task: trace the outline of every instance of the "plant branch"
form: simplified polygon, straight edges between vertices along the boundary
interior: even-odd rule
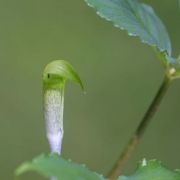
[[[171,79],[166,75],[157,93],[149,107],[146,112],[137,128],[135,132],[131,138],[129,142],[124,149],[120,155],[120,156],[116,162],[115,165],[109,174],[108,178],[111,180],[113,180],[117,178],[120,175],[122,166],[125,162],[126,163],[131,156],[134,149],[139,142],[149,124],[159,105],[165,94],[167,89],[168,89]]]

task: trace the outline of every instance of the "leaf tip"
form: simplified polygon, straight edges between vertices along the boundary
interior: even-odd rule
[[[22,174],[28,170],[29,168],[30,170],[29,164],[28,163],[24,163],[22,164],[16,169],[14,173],[16,177],[17,176],[18,176]]]

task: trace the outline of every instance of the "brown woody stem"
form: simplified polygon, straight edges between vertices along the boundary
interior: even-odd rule
[[[166,75],[157,93],[149,107],[140,123],[137,128],[135,132],[131,138],[129,142],[125,147],[120,156],[116,162],[113,168],[109,174],[108,178],[111,180],[115,180],[121,173],[122,165],[128,161],[128,160],[131,156],[137,144],[138,144],[146,129],[153,116],[157,110],[158,107],[165,94],[167,89],[168,89],[171,79]]]

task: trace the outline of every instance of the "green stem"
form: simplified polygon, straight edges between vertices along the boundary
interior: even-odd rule
[[[128,161],[128,160],[131,156],[134,149],[139,142],[149,124],[153,116],[157,110],[157,109],[167,90],[171,81],[170,77],[169,77],[166,75],[157,93],[149,107],[141,121],[132,137],[131,138],[129,142],[125,147],[120,156],[116,162],[115,165],[109,174],[108,178],[111,180],[113,180],[117,178],[121,173],[122,165]]]

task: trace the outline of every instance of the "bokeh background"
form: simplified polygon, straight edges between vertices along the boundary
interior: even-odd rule
[[[143,44],[136,38],[128,37],[125,31],[121,31],[96,15],[94,10],[88,7],[83,0],[33,0],[29,1],[19,0],[0,0],[0,80],[1,84],[0,93],[0,179],[7,180],[14,179],[14,170],[22,162],[31,159],[42,152],[49,152],[48,146],[45,135],[42,106],[42,72],[45,65],[49,62],[56,59],[64,59],[72,63],[79,73],[85,85],[87,94],[83,94],[78,86],[70,83],[66,85],[64,123],[65,133],[62,156],[86,165],[91,169],[100,173],[107,174],[126,143],[135,129],[163,80],[163,70],[156,58],[151,48]],[[132,158],[124,168],[124,173],[129,174],[134,170],[138,161],[143,158],[152,159],[156,158],[163,161],[170,168],[180,168],[180,145],[179,141],[180,133],[180,81],[176,80],[170,87],[160,107]],[[177,0],[151,1],[143,1],[152,5],[167,27],[173,46],[173,55],[176,57],[180,51],[180,11]],[[32,172],[17,179],[36,180],[44,179]]]

